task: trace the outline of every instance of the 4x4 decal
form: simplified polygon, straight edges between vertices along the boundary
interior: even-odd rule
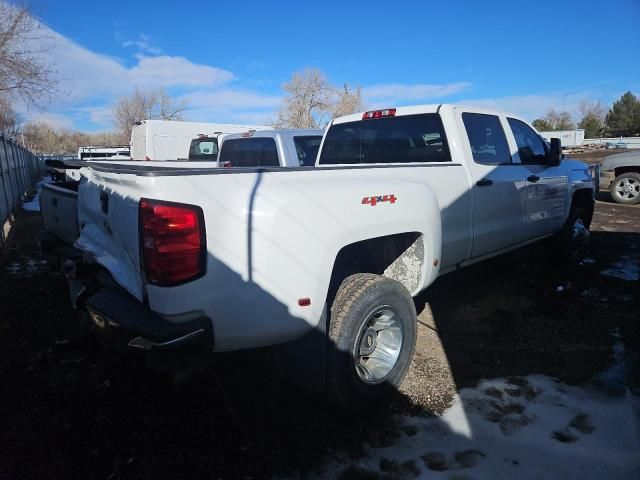
[[[375,206],[379,203],[385,202],[389,202],[393,205],[397,200],[395,194],[388,195],[380,195],[368,197],[364,197],[362,200],[362,205],[368,205]]]

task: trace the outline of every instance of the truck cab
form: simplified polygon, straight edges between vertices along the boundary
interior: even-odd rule
[[[221,140],[220,150],[218,154],[218,165],[224,167],[273,167],[277,166],[286,167],[311,167],[315,166],[317,154],[322,140],[323,129],[277,129],[268,131],[255,131],[251,130],[242,133],[225,135]]]

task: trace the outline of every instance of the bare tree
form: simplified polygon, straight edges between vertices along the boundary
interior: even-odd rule
[[[10,3],[5,0],[0,0],[0,92],[7,97],[20,98],[30,105],[39,106],[57,92],[58,83],[55,77],[55,73],[45,59],[45,54],[50,47],[49,39],[40,23],[33,18],[29,3]]]
[[[564,130],[571,130],[575,128],[575,124],[572,117],[570,113],[565,111],[559,112],[553,109],[549,109],[543,119],[545,121],[552,127],[551,129],[555,131]]]
[[[8,99],[4,96],[0,94],[0,134],[6,137],[15,137],[19,132],[19,118]]]
[[[326,77],[320,70],[313,68],[308,68],[303,71],[294,73],[291,80],[282,86],[287,95],[284,100],[283,106],[278,115],[277,125],[282,127],[297,128],[316,128],[326,122],[330,106],[331,88]]]
[[[354,89],[350,89],[345,82],[342,89],[338,89],[336,93],[337,98],[332,107],[332,114],[334,118],[345,115],[358,112],[365,109],[361,94],[361,88],[357,87]]]
[[[355,112],[364,109],[362,101],[360,88],[350,89],[346,84],[341,88],[331,85],[323,72],[316,68],[308,68],[300,72],[294,72],[291,80],[283,85],[285,96],[282,106],[278,114],[278,118],[274,125],[279,127],[300,128],[315,128],[324,126],[331,118]]]
[[[114,145],[119,143],[119,134],[116,132],[108,132],[88,133],[56,128],[43,121],[28,122],[24,127],[24,137],[25,143],[31,151],[41,153],[68,154],[77,152],[79,146],[85,145],[104,146]]]
[[[604,124],[607,111],[600,101],[593,101],[583,100],[578,107],[582,117],[577,127],[584,129],[586,138],[593,138],[600,136],[604,133]]]
[[[143,91],[136,88],[131,95],[118,98],[113,108],[114,123],[121,135],[122,139],[128,141],[131,131],[132,126],[136,123],[146,119],[179,120],[183,120],[183,115],[188,105],[184,101],[178,102],[167,94],[163,88],[151,91]]]
[[[603,123],[607,112],[607,110],[602,104],[599,100],[595,101],[584,100],[580,102],[578,109],[583,117],[589,116],[591,115],[602,120]]]
[[[157,117],[164,120],[183,120],[185,111],[187,108],[187,103],[184,99],[179,101],[176,100],[168,95],[165,89],[161,87],[157,93]]]

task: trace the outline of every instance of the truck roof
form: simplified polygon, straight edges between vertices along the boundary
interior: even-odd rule
[[[458,104],[422,104],[424,105],[401,106],[395,107],[389,106],[373,109],[336,118],[330,124],[339,124],[363,120],[363,115],[368,112],[372,112],[380,110],[387,110],[395,108],[395,116],[412,115],[430,113],[437,113],[443,110],[452,110],[456,108],[463,108],[490,114],[501,115],[507,115],[513,118],[520,119],[521,117],[510,112],[503,111],[475,106],[470,106]]]
[[[224,135],[224,140],[240,138],[262,137],[271,138],[275,138],[279,135],[306,136],[322,136],[324,132],[324,129],[275,129],[271,130],[262,130],[228,134]]]

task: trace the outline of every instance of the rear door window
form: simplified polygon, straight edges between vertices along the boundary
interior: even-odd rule
[[[507,140],[499,118],[499,116],[466,112],[462,114],[462,118],[472,151],[473,159],[475,163],[492,165],[507,164],[511,164],[511,158]]]
[[[544,142],[536,132],[523,122],[512,118],[508,118],[508,122],[515,138],[521,163],[524,164],[547,164],[549,160]]]
[[[234,167],[274,167],[280,165],[278,155],[276,144],[274,138],[263,138],[256,137],[252,138],[229,139],[224,141],[220,151],[219,162]]]
[[[444,162],[450,162],[451,158],[441,117],[436,113],[372,119],[332,125],[326,135],[319,162],[321,164],[398,163]]]
[[[294,136],[294,143],[300,166],[314,166],[322,138],[319,134],[312,136]]]

